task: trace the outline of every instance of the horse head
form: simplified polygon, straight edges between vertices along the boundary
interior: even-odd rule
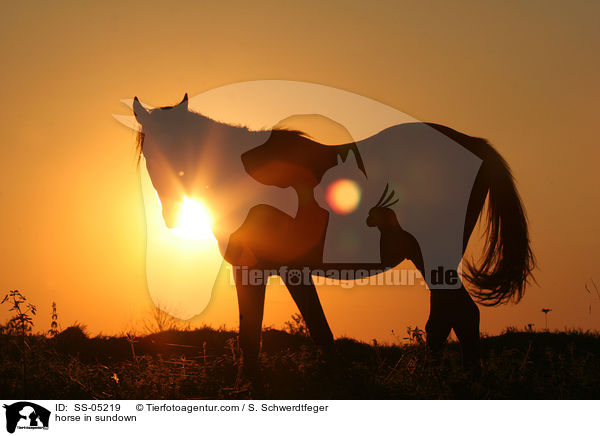
[[[178,214],[184,196],[189,194],[189,177],[193,172],[190,167],[189,154],[188,150],[189,144],[185,129],[188,110],[188,98],[187,93],[179,104],[150,110],[144,108],[137,97],[134,98],[133,107],[134,115],[141,127],[138,139],[138,151],[145,159],[145,164],[153,185],[161,201],[163,218],[167,227],[172,228],[176,227]]]

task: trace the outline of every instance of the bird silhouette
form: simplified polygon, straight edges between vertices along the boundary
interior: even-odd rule
[[[397,265],[406,259],[410,260],[423,275],[424,273],[424,265],[422,253],[417,239],[410,233],[402,228],[398,220],[395,212],[391,207],[400,200],[394,198],[395,193],[393,190],[388,194],[389,185],[386,184],[384,191],[377,204],[370,209],[366,222],[369,227],[377,227],[381,234],[380,239],[380,253],[382,266],[391,268]]]

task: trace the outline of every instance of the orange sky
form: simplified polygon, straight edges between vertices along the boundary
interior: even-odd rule
[[[529,216],[534,250],[538,258],[537,285],[531,286],[521,304],[482,311],[482,330],[493,334],[508,325],[543,327],[542,307],[551,307],[550,327],[600,328],[600,299],[587,296],[583,284],[592,276],[600,282],[598,164],[600,157],[597,137],[600,60],[599,3],[546,1],[488,3],[462,2],[458,5],[385,2],[306,2],[298,3],[264,2],[250,7],[247,2],[167,5],[152,1],[87,3],[39,2],[4,4],[0,29],[3,66],[0,72],[2,86],[0,168],[0,238],[3,247],[0,265],[0,291],[18,288],[39,308],[36,329],[49,329],[51,302],[56,300],[63,328],[76,321],[87,324],[91,333],[114,333],[137,327],[150,307],[145,275],[145,224],[141,191],[134,154],[134,133],[113,119],[111,113],[126,113],[119,100],[137,95],[151,105],[173,104],[187,91],[192,96],[224,84],[246,80],[284,79],[321,83],[375,99],[420,119],[445,124],[471,135],[488,138],[511,164]],[[391,328],[403,333],[408,325],[424,326],[428,311],[428,293],[419,290],[377,289],[366,292],[322,288],[321,296],[335,335],[392,341]],[[237,325],[236,295],[228,287],[217,290],[209,307],[194,323]],[[269,288],[264,325],[281,326],[295,310],[283,288]],[[4,306],[0,313],[3,321],[8,315]]]

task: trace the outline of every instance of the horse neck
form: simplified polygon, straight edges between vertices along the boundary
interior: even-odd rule
[[[238,158],[241,154],[250,149],[263,144],[269,138],[271,131],[253,131],[243,127],[230,125],[214,121],[207,118],[198,125],[195,134],[199,137],[207,138],[207,143],[197,145],[201,147],[210,147],[219,151],[219,157],[230,163],[232,158]]]

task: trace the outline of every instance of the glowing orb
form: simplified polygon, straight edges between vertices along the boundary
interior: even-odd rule
[[[345,215],[354,211],[359,205],[361,197],[361,190],[357,183],[352,180],[346,179],[339,179],[330,184],[327,188],[326,193],[326,198],[327,202],[333,211],[338,214]]]
[[[185,195],[181,208],[177,227],[171,230],[173,233],[182,238],[196,240],[201,239],[214,238],[211,228],[211,218],[209,210],[203,203],[198,200],[189,198]]]

